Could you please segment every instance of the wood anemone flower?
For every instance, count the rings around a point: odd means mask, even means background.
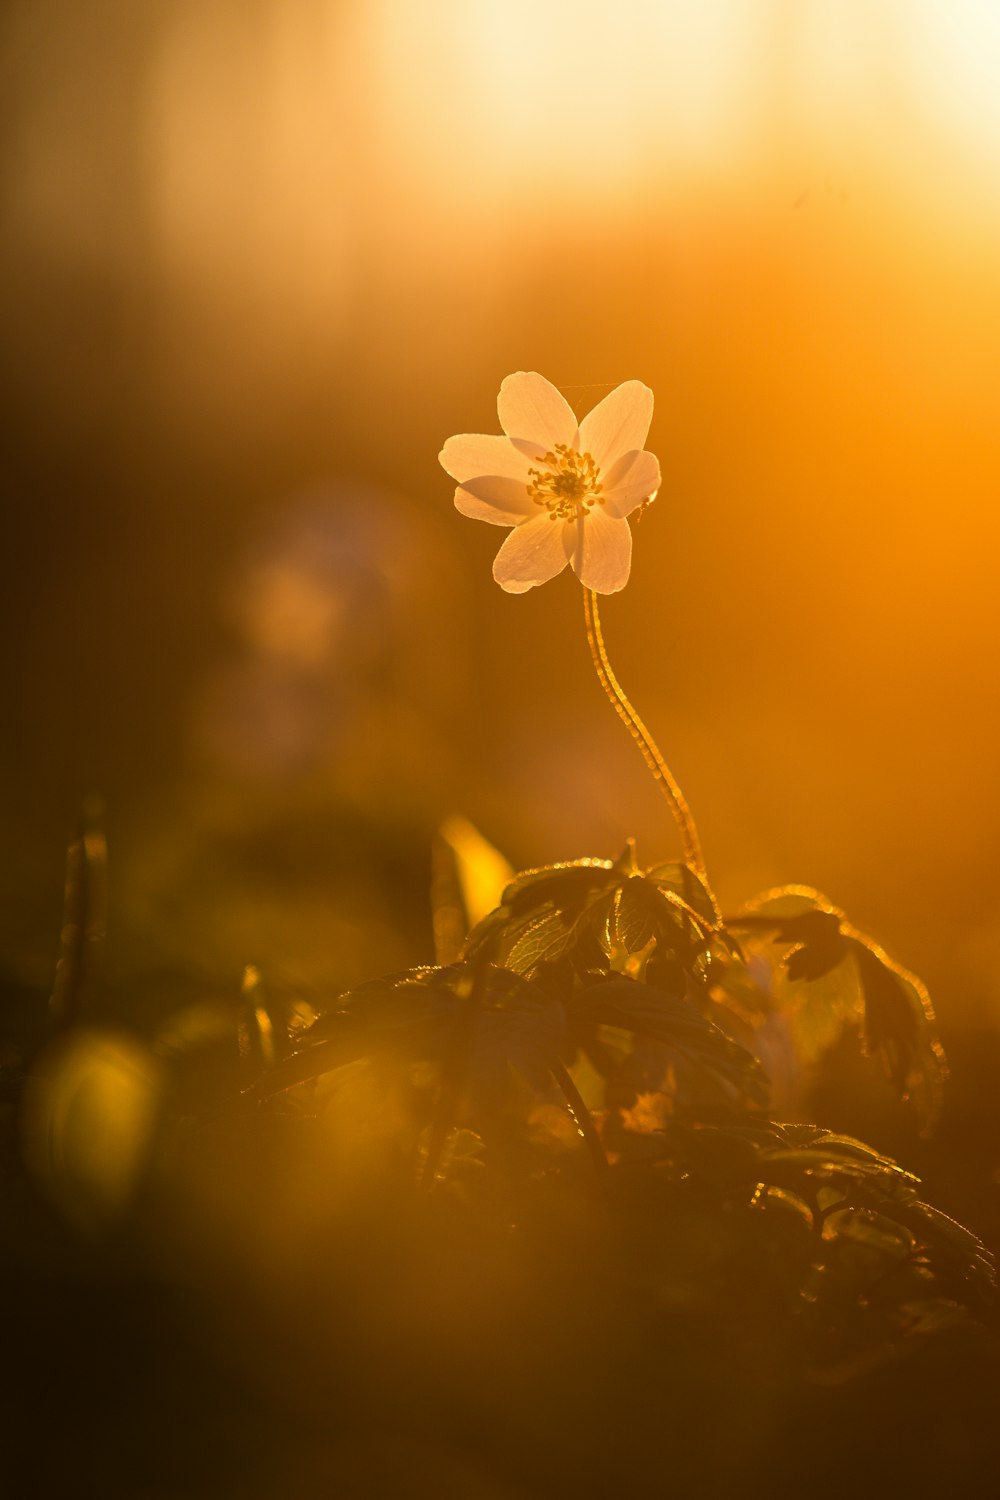
[[[505,591],[520,594],[556,576],[568,563],[586,589],[605,594],[621,591],[629,578],[632,543],[628,514],[654,497],[661,481],[657,457],[643,450],[653,411],[653,392],[637,379],[619,385],[579,422],[563,395],[538,372],[517,372],[502,381],[497,409],[504,436],[462,434],[448,438],[438,458],[445,471],[458,482],[454,504],[463,515],[512,529],[495,558],[492,575]]]

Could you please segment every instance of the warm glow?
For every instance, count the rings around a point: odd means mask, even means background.
[[[927,114],[953,136],[956,145],[978,157],[989,158],[995,167],[1000,153],[1000,10],[994,0],[916,0],[902,8],[906,24],[898,29],[910,73],[909,86]]]
[[[394,134],[413,164],[431,177],[439,160],[464,175],[463,188],[483,204],[499,185],[543,225],[569,198],[604,193],[615,199],[636,189],[650,171],[711,161],[733,145],[750,83],[752,8],[725,0],[688,0],[668,5],[659,0],[631,0],[612,6],[593,0],[570,7],[547,0],[439,0],[420,6],[384,0],[372,10],[386,129]],[[457,112],[463,126],[457,138],[448,123]],[[591,204],[596,218],[603,205],[594,197]]]
[[[989,1249],[1000,1250],[1000,608],[1000,0],[18,0],[0,8],[0,359],[10,543],[4,551],[0,903],[0,1276],[5,1384],[2,1468],[12,1495],[282,1500],[295,1496],[586,1497],[986,1494],[997,1450],[997,1318]]]
[[[292,562],[277,560],[262,566],[248,577],[243,588],[235,594],[231,607],[233,616],[250,642],[263,656],[307,668],[320,666],[327,661],[338,644],[345,625],[346,604],[329,581]]]
[[[590,206],[589,236],[614,235],[601,210],[653,189],[666,205],[681,184],[703,186],[728,171],[770,172],[782,158],[793,179],[805,170],[836,185],[872,175],[884,194],[886,175],[905,179],[906,194],[917,202],[937,199],[965,161],[983,162],[1000,147],[1000,18],[989,0],[870,4],[863,0],[804,0],[788,5],[726,0],[625,0],[619,4],[587,3],[568,8],[555,0],[442,0],[418,8],[393,0],[369,8],[368,25],[387,170],[404,178],[404,190],[454,202],[460,191],[463,217],[496,212],[499,194],[514,214],[530,218],[540,234],[555,229],[568,204]]]
[[[40,1183],[58,1206],[86,1229],[101,1229],[127,1210],[148,1155],[161,1098],[162,1078],[157,1061],[148,1048],[122,1033],[83,1029],[51,1047],[35,1075],[25,1101],[23,1132],[25,1157]]]
[[[464,907],[465,930],[469,930],[499,904],[505,887],[513,877],[514,870],[507,860],[481,834],[468,820],[458,815],[452,815],[443,822],[438,832],[452,853]]]

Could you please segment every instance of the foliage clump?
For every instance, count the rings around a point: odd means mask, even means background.
[[[557,1177],[601,1193],[604,1210],[643,1191],[651,1218],[669,1201],[676,1228],[694,1208],[772,1250],[769,1268],[802,1359],[813,1375],[836,1379],[963,1319],[987,1314],[994,1286],[991,1258],[972,1234],[921,1200],[918,1181],[874,1148],[814,1125],[771,1119],[769,1080],[754,1038],[782,1025],[800,1066],[809,1065],[853,1029],[880,1058],[898,1095],[928,1126],[940,1095],[942,1064],[925,990],[818,895],[800,888],[770,894],[723,921],[703,881],[683,864],[637,868],[631,844],[618,860],[587,859],[520,873],[503,891],[501,903],[472,929],[460,960],[373,980],[343,995],[297,1038],[295,1047],[248,1086],[245,1098],[259,1108],[365,1067],[380,1081],[370,1097],[395,1099],[399,1154],[423,1188],[474,1204],[497,1176],[509,1191]]]
[[[924,989],[813,891],[773,892],[724,918],[704,880],[683,863],[639,868],[631,843],[618,859],[584,859],[517,874],[447,960],[368,981],[326,1002],[281,991],[252,969],[213,1027],[165,1024],[158,1035],[68,1066],[103,1028],[88,946],[100,941],[95,841],[74,850],[56,1010],[5,1082],[18,1107],[31,1177],[95,1246],[127,1246],[133,1270],[196,1296],[200,1319],[233,1327],[234,1357],[262,1369],[248,1411],[267,1414],[278,1450],[291,1440],[274,1421],[273,1369],[283,1371],[281,1402],[304,1403],[312,1436],[341,1443],[344,1404],[405,1443],[414,1423],[438,1453],[473,1453],[475,1471],[444,1493],[473,1493],[485,1474],[530,1495],[603,1494],[667,1468],[692,1495],[739,1483],[749,1495],[795,1485],[834,1417],[840,1435],[825,1472],[833,1494],[868,1442],[865,1411],[872,1401],[913,1427],[958,1420],[948,1404],[984,1393],[997,1378],[994,1263],[976,1236],[924,1200],[918,1180],[880,1151],[833,1129],[776,1115],[771,1077],[777,1035],[806,1074],[846,1040],[868,1048],[906,1108],[929,1128],[944,1070]],[[87,1114],[110,1057],[156,1092],[155,1124],[129,1149],[142,1113]],[[457,869],[435,883],[439,899],[459,901]],[[87,1130],[103,1132],[101,1163],[79,1145]],[[51,1152],[44,1161],[29,1132],[41,1120]],[[179,1320],[177,1338],[195,1348],[202,1334]],[[578,1372],[592,1365],[604,1374],[581,1389]]]

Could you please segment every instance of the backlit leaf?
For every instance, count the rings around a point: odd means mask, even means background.
[[[565,1012],[557,1002],[518,975],[495,968],[458,964],[443,968],[419,968],[361,985],[345,994],[300,1037],[300,1051],[267,1071],[247,1093],[246,1098],[260,1100],[362,1057],[388,1053],[406,1060],[442,1061],[451,1056],[458,1031],[472,1017],[468,1040],[469,1071],[480,1084],[495,1087],[511,1066],[535,1082],[547,1076],[548,1060],[564,1046]]]
[[[789,1015],[796,1045],[804,1064],[815,1061],[836,1044],[847,1027],[862,1027],[867,1050],[881,1056],[888,1076],[901,1098],[909,1100],[923,1127],[928,1130],[940,1112],[945,1067],[927,991],[918,978],[891,960],[883,950],[846,921],[842,912],[813,889],[796,886],[768,892],[726,923],[740,935],[753,967],[754,956],[771,965],[770,980],[762,986],[767,1003]]]
[[[925,1130],[931,1127],[940,1113],[946,1069],[942,1050],[936,1034],[932,1007],[926,989],[916,977],[889,959],[882,949],[858,933],[852,946],[864,993],[864,1028],[867,1049],[881,1056],[889,1078],[903,1098],[911,1102]]]
[[[602,1024],[627,1030],[673,1049],[750,1099],[764,1104],[767,1096],[766,1082],[756,1059],[704,1016],[691,1000],[674,996],[654,986],[625,979],[614,979],[595,985],[584,994],[595,1020]]]

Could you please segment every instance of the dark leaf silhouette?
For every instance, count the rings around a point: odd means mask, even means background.
[[[803,1062],[810,1063],[835,1044],[848,1026],[862,1030],[867,1050],[880,1056],[896,1092],[910,1103],[924,1129],[930,1128],[940,1112],[945,1060],[935,1034],[933,1012],[927,991],[918,979],[893,961],[876,943],[848,923],[843,913],[817,891],[798,886],[768,892],[726,922],[749,945],[764,943],[775,956],[771,973],[760,992],[762,1014],[769,1006],[788,1013]]]
[[[712,899],[699,879],[685,865],[663,864],[644,874],[636,869],[630,846],[617,862],[591,859],[524,872],[505,889],[502,905],[471,932],[464,954],[471,960],[482,957],[534,979],[546,967],[567,959],[578,975],[618,972],[649,979],[683,994],[690,978],[697,979],[704,973],[710,936],[716,932]]]
[[[405,1058],[439,1062],[450,1052],[456,1028],[471,1014],[475,1017],[473,1036],[474,1066],[485,1076],[513,1066],[535,1081],[563,1044],[565,1017],[560,1005],[516,974],[491,967],[458,964],[443,968],[419,968],[366,983],[340,997],[333,1009],[321,1015],[301,1037],[299,1051],[264,1074],[245,1096],[260,1100],[356,1059],[374,1054],[393,1053]]]
[[[732,1040],[688,999],[679,998],[650,984],[624,979],[614,979],[593,985],[581,999],[596,1022],[629,1031],[635,1035],[661,1044],[671,1052],[678,1054],[728,1085],[735,1095],[763,1105],[767,1098],[767,1082],[755,1057]]]
[[[815,1376],[842,1380],[880,1360],[893,1358],[912,1338],[988,1312],[995,1300],[996,1280],[993,1259],[977,1237],[921,1200],[919,1181],[882,1154],[851,1138],[812,1126],[757,1122],[726,1126],[670,1124],[665,1135],[659,1169],[714,1194],[733,1211],[744,1210],[789,1227],[795,1237],[778,1238],[787,1276],[797,1281],[803,1330],[808,1333]]]
[[[728,919],[726,925],[736,931],[766,935],[783,949],[783,962],[789,979],[815,980],[831,972],[847,955],[847,941],[843,928],[843,914],[821,895],[807,887],[796,886],[776,889],[757,898],[736,916]]]
[[[916,977],[892,961],[877,944],[859,934],[854,938],[853,949],[865,996],[865,1039],[867,1048],[881,1056],[889,1078],[902,1097],[910,1101],[926,1129],[930,1128],[940,1114],[946,1070],[943,1052],[936,1035],[932,1006],[926,989]]]
[[[547,867],[521,874],[505,889],[502,907],[487,916],[470,934],[464,955],[469,961],[486,960],[529,977],[535,976],[542,965],[555,963],[592,931],[619,876],[611,861],[589,860]]]

